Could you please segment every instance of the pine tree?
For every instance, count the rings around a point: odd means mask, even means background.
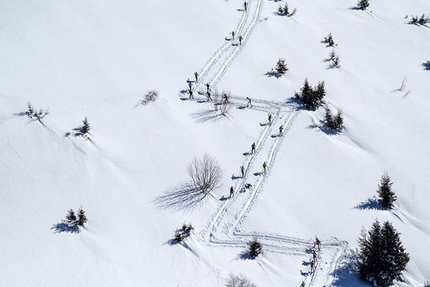
[[[357,4],[358,8],[364,10],[370,5],[368,0],[359,0]]]
[[[287,65],[285,64],[285,60],[283,59],[279,59],[275,68],[275,70],[276,70],[278,74],[283,75],[288,71]]]
[[[77,218],[74,211],[72,210],[74,209],[70,209],[69,211],[68,209],[68,214],[66,216],[66,220],[68,224],[75,225],[77,224]]]
[[[283,10],[283,14],[286,15],[290,14],[289,13],[289,10],[288,5],[286,2]]]
[[[80,129],[81,134],[85,135],[85,134],[89,133],[90,130],[90,126],[86,116],[84,120],[83,119],[83,124]]]
[[[371,230],[367,234],[363,230],[359,241],[360,251],[359,251],[357,265],[360,278],[367,281],[376,286],[388,286],[392,285],[394,280],[401,280],[401,272],[405,270],[406,266],[410,259],[409,255],[405,251],[400,240],[399,234],[387,220],[381,228],[381,226],[378,220],[372,224]]]
[[[335,44],[331,33],[329,33],[328,36],[324,37],[324,42],[328,44],[329,47],[333,47],[334,45]]]
[[[382,206],[385,207],[391,207],[397,198],[395,194],[392,190],[392,183],[388,174],[384,173],[382,177],[381,178],[381,182],[379,186],[378,184],[378,188],[377,192],[380,198]]]
[[[249,247],[249,254],[250,254],[252,258],[256,258],[261,252],[262,250],[262,246],[260,242],[258,241],[256,237],[254,237],[254,239],[248,243]]]
[[[78,216],[77,225],[82,226],[87,222],[87,218],[85,214],[85,211],[82,210],[82,208],[79,208],[78,212]]]
[[[333,116],[329,108],[327,106],[325,109],[325,113],[324,122],[328,128],[333,129],[333,125],[334,121],[333,120]]]
[[[344,128],[343,123],[344,122],[343,119],[343,114],[341,110],[338,110],[338,112],[336,116],[334,118],[334,123],[335,129],[339,132]]]

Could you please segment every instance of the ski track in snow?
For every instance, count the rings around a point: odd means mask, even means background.
[[[265,251],[287,255],[305,255],[309,253],[313,243],[307,239],[302,239],[276,234],[261,233],[257,232],[249,233],[241,233],[241,226],[254,205],[265,184],[276,161],[276,156],[292,125],[299,111],[295,103],[285,103],[255,99],[253,109],[273,114],[272,125],[266,124],[257,141],[255,153],[246,157],[242,164],[245,168],[245,177],[234,179],[235,196],[223,202],[200,233],[196,234],[198,239],[206,244],[224,247],[235,247],[246,248],[249,240],[256,236],[262,243]],[[323,281],[325,286],[329,286],[334,279],[331,275],[336,269],[343,254],[347,252],[348,244],[335,238],[323,240],[321,245],[324,252],[319,252],[314,272],[302,272],[306,286],[320,285]],[[206,83],[213,89],[223,76],[234,60],[242,47],[231,40],[226,39],[226,43],[218,49],[199,72],[199,80],[192,88],[193,92]],[[243,13],[235,31],[236,37],[243,36],[242,46],[248,41],[261,13],[263,3],[262,0],[249,0],[247,12]],[[266,162],[268,167],[265,175],[261,172],[252,174],[257,170],[255,163],[257,158]],[[244,97],[232,96],[230,101],[232,105],[241,106],[247,101]],[[284,128],[282,135],[274,135],[273,126],[277,127],[282,124]],[[248,192],[244,187],[245,183],[253,183],[251,188]],[[266,149],[270,150],[266,156],[260,154]],[[199,94],[204,94],[203,90],[199,90]]]

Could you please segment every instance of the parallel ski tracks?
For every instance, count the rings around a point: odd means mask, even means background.
[[[266,251],[282,254],[297,255],[305,255],[311,244],[310,240],[306,240],[282,235],[255,232],[251,233],[242,233],[241,226],[254,205],[266,182],[275,163],[277,154],[299,112],[295,103],[290,104],[254,99],[254,109],[273,114],[273,120],[271,125],[265,125],[256,142],[256,152],[252,155],[248,155],[242,163],[245,168],[245,177],[236,180],[234,184],[235,197],[225,200],[218,208],[207,224],[200,233],[196,234],[198,239],[206,244],[234,248],[246,248],[248,242],[255,236],[261,241]],[[240,51],[241,46],[233,44],[233,41],[226,41],[213,55],[199,72],[199,82],[193,87],[194,91],[207,82],[213,89],[232,63]],[[263,0],[249,0],[248,5],[248,11],[243,13],[235,31],[236,35],[243,37],[242,46],[248,41],[261,13]],[[324,240],[322,246],[325,250],[336,249],[328,267],[333,272],[339,262],[341,257],[347,250],[347,244],[335,238]],[[267,173],[256,175],[256,178],[250,178],[255,167],[255,159],[260,156],[263,149],[268,149],[268,154],[264,157],[268,167]],[[319,272],[322,259],[320,254],[315,270],[307,279],[307,286],[314,286],[315,278]],[[270,137],[273,133],[273,127],[277,127],[282,124],[284,126],[283,135]],[[230,100],[234,106],[245,102],[244,98],[232,96]],[[252,180],[254,184],[251,190],[243,193],[245,183]],[[327,276],[325,287],[330,283]]]

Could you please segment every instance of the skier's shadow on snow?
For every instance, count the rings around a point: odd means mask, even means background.
[[[430,61],[428,61],[424,63],[423,62],[422,66],[424,69],[425,70],[430,71]]]
[[[249,152],[245,152],[244,151],[243,156],[248,156],[252,154]]]
[[[246,106],[242,105],[241,105],[236,108],[242,110],[246,108]]]
[[[258,176],[263,175],[263,172],[257,172],[253,173],[254,176]]]
[[[201,122],[216,121],[222,119],[223,117],[227,117],[227,114],[223,114],[213,110],[203,110],[205,111],[197,112],[192,114],[191,117],[198,119],[199,122]]]
[[[79,233],[79,227],[76,225],[72,225],[72,226],[64,222],[62,222],[60,223],[55,224],[50,228],[55,231],[53,232],[56,233],[61,233],[65,232],[72,233]]]
[[[355,206],[354,209],[365,210],[389,210],[386,208],[382,207],[382,206],[379,201],[379,200],[373,197],[372,198],[368,198],[364,201]]]
[[[243,176],[238,176],[233,174],[231,177],[232,180],[241,179],[242,177]]]
[[[200,190],[191,186],[185,184],[169,190],[158,196],[153,200],[158,206],[165,209],[169,209],[187,211],[191,210],[203,203],[204,200],[207,199],[209,194],[205,194]]]
[[[229,199],[230,198],[225,196],[225,195],[221,195],[223,196],[218,200],[223,201],[225,201]]]

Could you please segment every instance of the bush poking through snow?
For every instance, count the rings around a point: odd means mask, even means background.
[[[368,0],[359,0],[357,4],[357,7],[362,10],[366,10],[366,8],[370,5]]]
[[[192,161],[188,164],[187,169],[189,177],[189,186],[199,192],[204,194],[205,196],[211,193],[216,188],[220,187],[223,173],[221,168],[217,160],[205,153],[201,159],[194,157]]]
[[[249,247],[249,253],[252,258],[256,258],[260,253],[261,255],[262,249],[262,245],[257,239],[257,237],[254,237],[253,240],[252,240],[248,243]]]
[[[28,102],[28,109],[26,112],[18,114],[21,115],[26,115],[30,118],[34,120],[42,120],[45,116],[49,114],[49,110],[45,110],[45,112],[42,108],[38,111],[32,106],[30,102]]]
[[[279,6],[278,10],[278,14],[281,15],[287,16],[289,13],[288,5],[286,2],[284,6],[285,7]]]
[[[430,282],[426,282],[426,284],[425,282],[423,287],[430,287]]]
[[[328,35],[324,37],[324,43],[326,43],[329,47],[333,47],[335,44],[335,42],[334,41],[331,33],[328,34]]]
[[[418,25],[416,24],[422,25],[426,25],[424,24],[430,23],[430,18],[426,16],[424,15],[426,14],[422,14],[420,18],[417,16],[412,16],[411,14],[411,21],[408,23]]]
[[[190,236],[193,229],[195,228],[190,224],[186,224],[184,223],[181,229],[176,230],[174,238],[174,241],[179,242],[181,242]]]
[[[228,287],[256,287],[256,285],[243,275],[236,275],[230,274],[228,280],[227,278],[225,286]]]
[[[87,119],[87,117],[84,118],[82,126],[79,127],[74,129],[76,131],[74,134],[74,136],[81,136],[85,138],[87,138],[90,130],[90,125]],[[69,136],[70,134],[71,133],[66,133],[65,136]]]
[[[83,208],[79,208],[77,212],[77,217],[73,209],[68,210],[68,213],[67,213],[65,222],[70,226],[79,226],[84,227],[84,225],[87,221],[87,216],[86,218],[85,211],[81,209]]]
[[[389,175],[386,173],[384,173],[381,178],[381,182],[378,186],[378,188],[377,192],[380,199],[381,205],[384,207],[392,207],[392,206],[394,202],[397,198],[395,194],[392,190],[392,186],[393,182],[391,182]]]
[[[280,58],[282,59],[279,59],[277,63],[275,68],[276,72],[280,75],[284,75],[288,70],[287,66],[284,59]]]
[[[410,259],[409,255],[405,250],[400,240],[400,235],[394,228],[391,223],[387,221],[381,226],[377,220],[373,224],[371,230],[367,233],[363,228],[360,239],[358,240],[360,249],[358,253],[357,268],[360,278],[370,283],[375,286],[388,286],[393,285],[393,280],[402,280],[401,274],[406,268],[406,266]]]
[[[159,93],[155,90],[150,90],[145,96],[145,101],[148,102],[152,101],[156,101],[159,95]]]

